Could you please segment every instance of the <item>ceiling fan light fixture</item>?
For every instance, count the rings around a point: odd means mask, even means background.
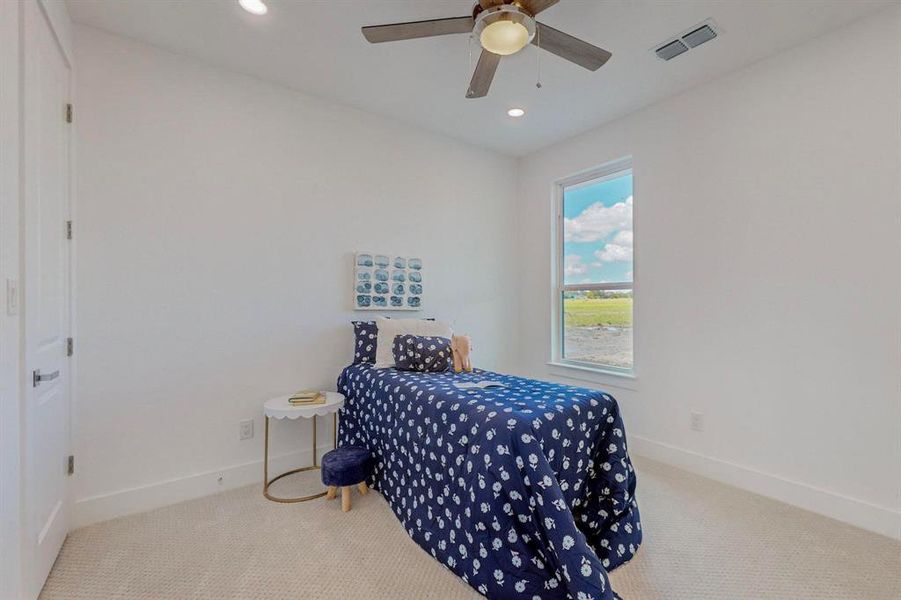
[[[535,21],[514,5],[500,5],[482,11],[477,17],[473,33],[478,36],[481,46],[486,50],[498,55],[505,56],[513,54],[521,50],[531,41],[535,34]]]
[[[480,41],[483,48],[489,51],[503,56],[514,54],[523,48],[529,41],[527,29],[521,24],[510,21],[498,21],[489,25],[481,32]]]
[[[259,16],[264,15],[268,12],[268,8],[262,0],[238,0],[241,7],[249,13]]]

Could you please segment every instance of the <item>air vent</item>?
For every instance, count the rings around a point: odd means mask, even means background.
[[[717,34],[709,25],[704,25],[684,36],[682,39],[689,47],[694,48],[706,42],[715,38]]]
[[[675,40],[657,49],[656,53],[658,57],[664,60],[670,60],[683,53],[688,51],[689,48],[681,40]]]
[[[668,61],[686,52],[690,49],[694,48],[717,37],[720,30],[715,25],[711,19],[708,20],[691,28],[680,34],[674,39],[669,40],[660,44],[653,50],[660,59]]]

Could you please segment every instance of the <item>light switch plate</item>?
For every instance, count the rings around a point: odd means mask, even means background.
[[[14,279],[6,279],[6,293],[7,315],[12,316],[17,315],[19,307],[18,304],[18,282]]]

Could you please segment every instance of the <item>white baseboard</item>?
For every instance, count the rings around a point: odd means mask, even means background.
[[[901,512],[752,469],[635,435],[629,435],[630,450],[633,454],[661,462],[868,530],[896,539],[901,539]],[[123,516],[138,513],[256,483],[262,485],[262,461],[258,460],[214,470],[78,500],[75,504],[75,528]],[[311,462],[311,453],[307,450],[270,458],[270,473],[278,473]],[[320,447],[320,455],[332,448]]]
[[[673,466],[767,497],[859,527],[895,539],[901,539],[901,512],[770,474],[635,435],[629,435],[629,452],[640,457],[644,457]]]
[[[142,512],[252,484],[262,485],[263,475],[262,459],[218,469],[81,499],[75,502],[74,519],[74,528],[80,527],[119,517]],[[270,457],[269,472],[273,475],[313,462],[310,449],[277,456]],[[320,456],[333,448],[329,445],[318,448]]]

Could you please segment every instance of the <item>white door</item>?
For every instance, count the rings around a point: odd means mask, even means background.
[[[25,21],[24,50],[24,258],[26,387],[24,488],[26,585],[31,597],[37,597],[69,530],[71,504],[68,481],[68,457],[70,453],[70,399],[67,345],[70,317],[69,244],[65,230],[69,215],[69,126],[66,121],[66,108],[69,101],[69,65],[40,6],[34,1],[22,3]]]

